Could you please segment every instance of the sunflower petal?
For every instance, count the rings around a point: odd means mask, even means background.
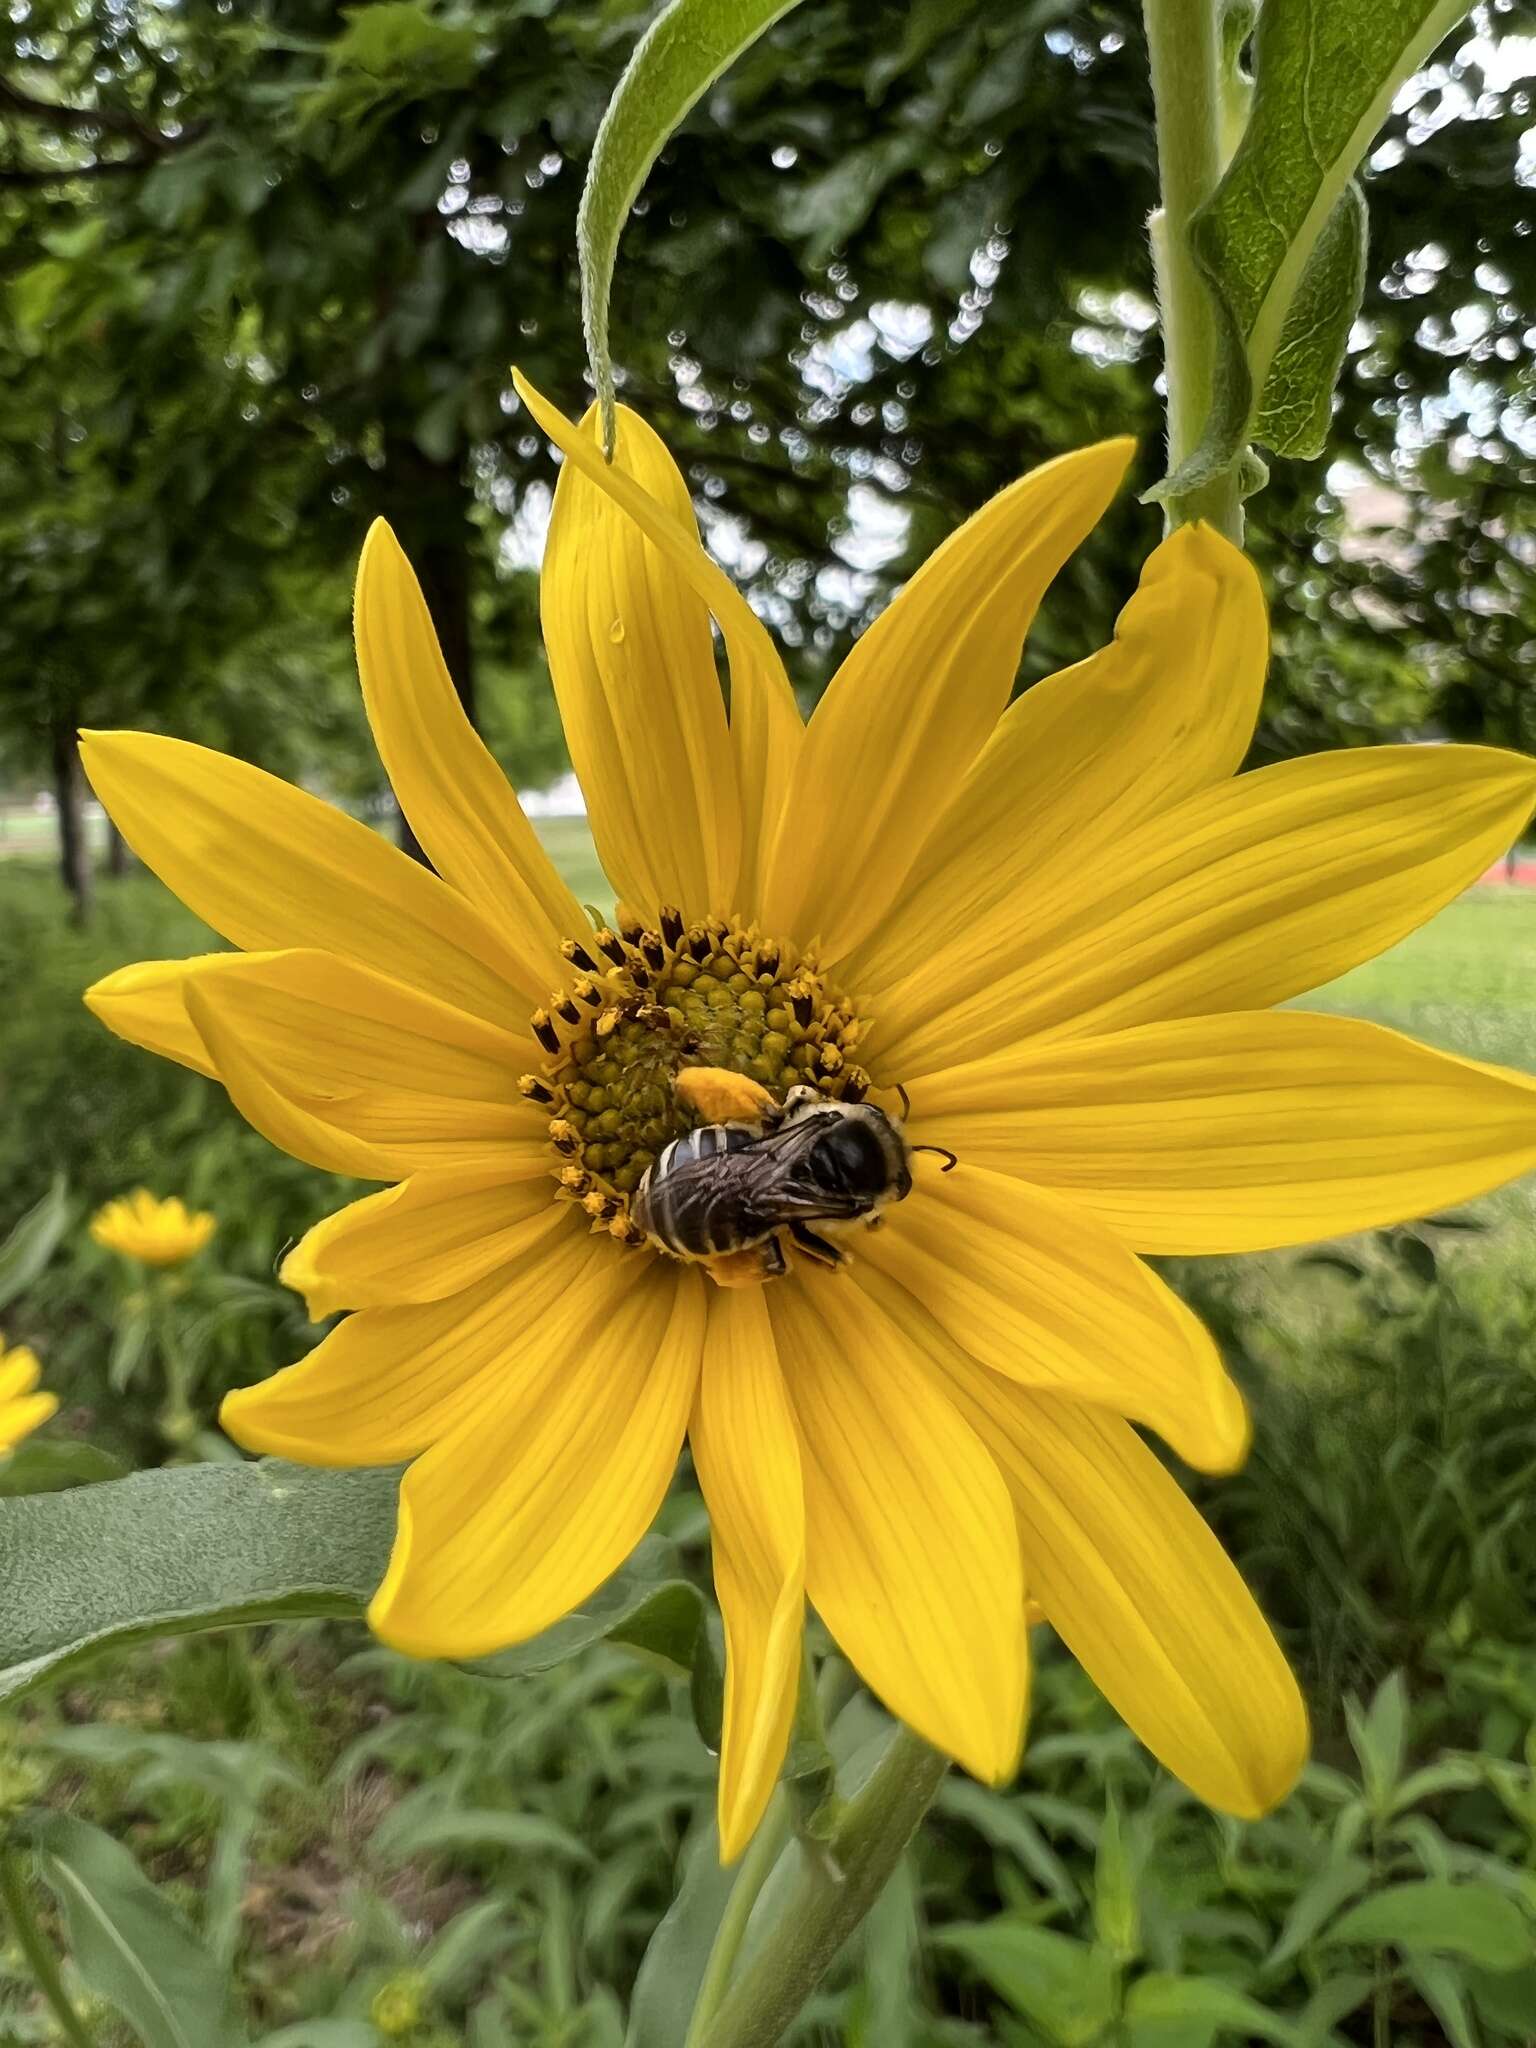
[[[537,1633],[589,1595],[623,1562],[661,1507],[677,1460],[698,1381],[705,1317],[703,1276],[655,1260],[638,1269],[609,1244],[598,1247],[606,1256],[553,1316],[524,1335],[494,1386],[454,1430],[411,1466],[402,1485],[396,1542],[387,1572],[368,1613],[380,1639],[415,1656],[483,1655]]]
[[[990,1455],[933,1380],[915,1347],[840,1276],[783,1283],[770,1290],[773,1328],[800,1431],[807,1525],[807,1593],[846,1655],[892,1713],[986,1782],[1000,1782],[1013,1774],[1022,1742],[1027,1675],[1024,1600],[1016,1527],[1006,1490]]]
[[[917,1085],[909,1134],[915,1142],[942,1142],[967,1161],[1061,1192],[1140,1252],[1163,1255],[1247,1252],[1320,1239],[1430,1214],[1536,1169],[1536,1078],[1431,1050],[1382,1026],[1346,1018],[1282,1011],[1193,1018],[1000,1054],[940,1073]]]
[[[216,955],[185,963],[180,995],[190,1024],[243,1115],[276,1144],[331,1171],[394,1180],[424,1167],[493,1168],[522,1157],[517,1147],[541,1131],[540,1118],[516,1093],[517,1076],[539,1058],[533,1043],[332,954],[298,950],[274,954]],[[112,995],[98,984],[92,1005],[119,1029],[132,1020],[116,1014]]]
[[[380,518],[371,527],[359,561],[353,622],[364,703],[381,759],[398,800],[439,875],[490,917],[520,960],[541,966],[547,983],[560,972],[559,941],[587,929],[587,919],[545,852],[501,770],[468,719],[447,669],[417,578],[390,527]]]
[[[211,1077],[214,1071],[206,1049],[186,1013],[184,986],[208,962],[228,959],[226,954],[209,954],[179,960],[138,962],[102,978],[86,990],[83,1000],[103,1024],[122,1039]]]
[[[584,790],[597,852],[622,901],[637,907],[672,903],[692,918],[732,908],[739,869],[741,830],[724,697],[715,664],[708,606],[621,506],[574,462],[566,462],[556,487],[540,586],[544,638],[572,761]],[[637,415],[621,407],[614,463],[677,524],[692,529],[693,514],[687,487],[661,441]],[[578,430],[595,443],[599,427],[594,406]]]
[[[230,1436],[249,1450],[326,1468],[389,1464],[418,1455],[488,1404],[519,1358],[567,1341],[573,1316],[584,1315],[598,1276],[616,1264],[612,1246],[591,1239],[576,1212],[554,1210],[567,1226],[509,1256],[500,1269],[454,1297],[421,1305],[364,1311],[347,1317],[300,1362],[224,1398],[219,1420]]]
[[[911,971],[998,908],[1046,888],[1053,865],[1082,868],[1129,832],[1192,794],[1235,773],[1251,740],[1261,701],[1268,649],[1267,614],[1258,576],[1243,554],[1207,525],[1181,526],[1151,554],[1109,645],[1082,663],[1041,680],[1007,709],[924,847],[894,910],[846,971],[879,987]]]
[[[551,1153],[544,1140],[509,1140],[507,1160],[493,1170],[476,1172],[429,1171],[349,1205],[313,1227],[282,1262],[281,1281],[304,1295],[311,1320],[319,1322],[337,1311],[437,1301],[474,1285],[548,1237],[565,1221],[549,1176]]]
[[[796,1425],[783,1382],[763,1289],[712,1290],[705,1353],[690,1432],[694,1460],[710,1515],[715,1584],[726,1631],[727,1669],[718,1802],[722,1860],[730,1863],[745,1848],[762,1817],[784,1759],[796,1705],[804,1618],[805,1511]]]
[[[1306,1711],[1294,1677],[1243,1580],[1172,1476],[1129,1426],[1109,1414],[1013,1388],[950,1349],[942,1361],[950,1392],[998,1461],[1014,1497],[1030,1587],[1067,1646],[1139,1738],[1185,1784],[1211,1806],[1249,1819],[1264,1814],[1288,1796],[1306,1760],[1309,1738]]]
[[[1103,511],[1124,474],[1134,444],[1117,439],[1047,462],[994,498],[943,543],[859,640],[829,685],[809,724],[765,876],[762,912],[767,929],[820,934],[824,959],[845,956],[874,926],[897,895],[923,842],[951,799],[1008,700],[1026,633],[1045,588]]]
[[[81,757],[94,790],[134,851],[179,898],[231,943],[249,950],[317,946],[381,971],[493,1020],[525,1013],[548,993],[549,977],[543,961],[522,961],[459,893],[357,820],[275,777],[226,755],[179,740],[130,732],[94,732],[81,735]]]
[[[1146,1022],[1271,1005],[1321,985],[1394,944],[1450,901],[1519,835],[1536,801],[1536,761],[1494,748],[1423,745],[1372,748],[1301,758],[1253,772],[1188,800],[1118,843],[1114,856],[1022,903],[1003,906],[895,986],[870,997],[877,1018],[865,1056],[908,1081],[1032,1037],[1101,1034]]]
[[[1155,1429],[1197,1470],[1227,1471],[1241,1463],[1250,1441],[1245,1405],[1199,1320],[1101,1224],[1062,1197],[966,1163],[931,1188],[921,1183],[888,1227],[860,1244],[860,1274],[867,1265],[910,1297],[955,1343],[983,1364],[1022,1385],[1109,1407]],[[894,1311],[895,1296],[871,1276],[866,1287]]]
[[[770,635],[730,579],[699,544],[690,504],[684,518],[676,518],[617,463],[605,462],[596,436],[573,425],[515,369],[514,386],[542,431],[570,463],[620,507],[712,614],[725,643],[730,673],[730,735],[741,824],[741,856],[735,896],[738,906],[757,902],[759,866],[783,808],[791,770],[803,737],[803,727],[792,689]]]

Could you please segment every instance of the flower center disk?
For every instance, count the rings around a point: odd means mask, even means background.
[[[812,954],[717,918],[685,926],[678,911],[663,908],[655,929],[631,922],[564,943],[562,950],[579,972],[577,980],[534,1014],[530,1027],[547,1056],[539,1072],[521,1077],[523,1095],[548,1109],[559,1193],[581,1204],[597,1227],[634,1246],[648,1241],[629,1216],[628,1198],[668,1144],[697,1125],[676,1091],[677,1076],[687,1068],[720,1068],[744,1075],[780,1099],[797,1084],[814,1086],[833,1100],[859,1102],[869,1087],[869,1075],[850,1058],[864,1029],[862,1021],[822,975]]]

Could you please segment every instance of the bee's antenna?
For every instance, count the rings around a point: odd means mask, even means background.
[[[893,1085],[901,1103],[903,1121],[910,1120],[911,1112],[910,1098],[904,1084],[898,1083]]]
[[[913,1152],[931,1153],[941,1157],[944,1161],[941,1171],[947,1173],[953,1170],[959,1163],[957,1154],[947,1148],[931,1144],[921,1144],[910,1146]]]

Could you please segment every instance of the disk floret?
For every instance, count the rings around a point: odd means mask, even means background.
[[[628,920],[561,947],[577,974],[530,1020],[533,1034],[547,1056],[539,1071],[521,1077],[522,1094],[548,1110],[553,1173],[560,1193],[581,1204],[599,1228],[632,1245],[646,1241],[629,1216],[628,1199],[669,1142],[693,1128],[694,1119],[676,1091],[676,1077],[686,1068],[722,1068],[744,1075],[781,1100],[794,1085],[812,1085],[833,1100],[859,1102],[869,1087],[869,1075],[851,1058],[864,1026],[850,1005],[824,980],[812,953],[766,937],[757,927],[713,919],[686,926],[679,912],[663,907],[655,928]]]

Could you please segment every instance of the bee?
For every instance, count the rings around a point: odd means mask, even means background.
[[[875,1223],[886,1208],[905,1198],[912,1188],[911,1158],[912,1148],[898,1122],[874,1104],[834,1102],[810,1086],[796,1086],[780,1105],[760,1089],[740,1120],[708,1122],[672,1142],[643,1176],[631,1200],[630,1216],[655,1247],[680,1259],[706,1263],[720,1284],[744,1284],[785,1274],[787,1262],[781,1231],[805,1254],[830,1268],[840,1266],[845,1254],[824,1232]],[[678,1083],[685,1102],[729,1102],[731,1078],[711,1070],[685,1070]],[[956,1158],[944,1152],[947,1172]]]

